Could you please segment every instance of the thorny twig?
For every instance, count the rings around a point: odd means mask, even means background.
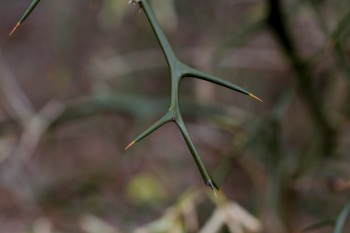
[[[210,187],[214,192],[219,189],[217,185],[213,181],[209,175],[191,139],[183,120],[179,105],[179,87],[181,80],[185,77],[191,77],[207,81],[230,89],[250,96],[261,101],[260,99],[240,87],[229,82],[203,72],[189,66],[181,62],[176,56],[158,22],[150,6],[146,0],[132,0],[130,3],[139,5],[144,11],[149,21],[161,47],[169,67],[171,75],[171,98],[169,110],[163,117],[142,133],[125,148],[126,150],[130,147],[150,134],[168,122],[174,122],[178,127],[183,136],[195,162],[206,185]]]

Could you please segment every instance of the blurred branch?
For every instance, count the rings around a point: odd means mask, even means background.
[[[80,219],[79,224],[82,230],[87,233],[119,233],[122,232],[115,227],[109,224],[105,221],[95,216],[88,214],[86,214]]]
[[[92,69],[88,72],[96,72],[95,76],[107,80],[120,77],[135,72],[152,69],[166,67],[166,63],[157,49],[146,49],[148,50],[139,51],[131,53],[114,56],[106,59],[104,58],[95,58],[91,65]],[[261,71],[287,71],[287,69],[281,58],[280,54],[268,48],[227,48],[219,51],[215,51],[216,56],[223,56],[225,53],[230,55],[224,59],[217,60],[216,66],[225,68],[240,69],[249,69]],[[199,55],[205,51],[211,51],[215,50],[215,47],[202,47],[199,46],[195,47],[178,47],[175,49],[188,58],[198,54]],[[259,61],[253,60],[253,58],[261,58]],[[196,63],[199,56],[194,59]],[[211,59],[212,61],[216,61],[215,59]]]
[[[255,36],[264,30],[266,26],[264,19],[266,17],[261,17],[259,18],[254,20],[254,21],[240,27],[241,29],[236,32],[232,33],[232,38],[231,36],[228,40],[221,44],[221,46],[214,51],[212,59],[213,66],[216,66],[217,64],[225,54],[225,49],[228,47],[236,47],[249,39],[254,36]]]
[[[267,22],[281,45],[286,55],[289,59],[296,73],[297,83],[298,84],[297,88],[307,105],[312,117],[316,124],[317,129],[321,132],[322,138],[322,142],[321,144],[323,157],[329,157],[335,147],[336,141],[336,132],[332,124],[324,110],[323,111],[322,106],[313,89],[313,85],[312,76],[309,68],[298,53],[293,40],[290,34],[290,30],[285,20],[286,20],[282,12],[281,0],[268,0],[267,2],[269,6],[269,14]]]
[[[260,221],[253,216],[240,206],[237,204],[232,202],[230,203],[226,203],[218,207],[214,212],[211,217],[206,223],[203,228],[198,233],[209,233],[220,232],[221,228],[226,225],[231,233],[235,233],[254,232],[261,232],[262,228]]]
[[[10,113],[13,117],[21,122],[22,126],[26,125],[27,120],[33,116],[35,111],[31,103],[17,82],[15,77],[5,60],[2,51],[0,47],[0,94],[4,97],[5,101],[5,105]]]
[[[109,112],[121,114],[126,114],[131,117],[147,120],[161,113],[168,105],[168,99],[156,98],[156,99],[139,96],[115,93],[111,94],[106,94],[97,94],[93,96],[85,97],[79,99],[67,105],[61,115],[58,116],[51,124],[50,128],[54,128],[69,121],[99,114]],[[228,114],[225,110],[220,107],[209,105],[202,105],[186,100],[182,103],[183,112],[187,115],[207,115],[211,116],[219,114]]]
[[[336,219],[333,233],[340,233],[344,232],[346,223],[349,218],[350,214],[350,200],[348,200],[346,204],[344,206],[339,214]]]
[[[311,232],[322,229],[328,227],[333,226],[335,223],[334,219],[324,219],[306,227],[301,228],[303,229],[297,230],[293,233],[304,233]]]
[[[166,209],[162,217],[143,226],[137,228],[133,233],[152,233],[173,232],[175,233],[184,231],[189,232],[198,232],[199,229],[198,220],[197,206],[204,200],[203,192],[198,192],[198,190],[190,190],[183,195],[174,205]]]
[[[238,204],[232,201],[227,201],[224,197],[220,196],[220,198],[214,198],[210,195],[206,195],[198,190],[191,190],[183,195],[173,206],[167,209],[162,217],[142,227],[136,229],[135,233],[150,233],[173,232],[187,232],[212,233],[221,232],[222,227],[227,226],[229,232],[236,233],[256,233],[262,231],[262,226],[259,220]],[[202,203],[207,202],[208,199],[212,201],[215,205],[215,209],[213,211],[211,216],[207,219],[202,227],[199,226],[198,219],[201,213],[199,208]]]
[[[36,113],[31,103],[17,82],[13,74],[6,63],[0,48],[0,89],[7,103],[6,106],[11,109],[11,112],[16,122],[19,122],[23,130],[19,142],[13,149],[11,153],[11,160],[16,160],[15,164],[23,164],[34,151],[40,139],[50,124],[50,119],[54,119],[57,117],[59,109],[63,107],[56,102],[51,102],[40,111]],[[13,121],[7,119],[4,123],[0,123],[5,127]],[[10,177],[12,173],[3,172]],[[12,170],[16,173],[17,168]]]
[[[64,106],[62,110],[54,117],[50,120],[49,129],[52,130],[70,121],[79,120],[82,118],[110,112],[118,114],[125,114],[134,118],[141,118],[145,120],[149,119],[160,113],[164,109],[168,106],[168,99],[156,98],[156,99],[140,96],[121,94],[116,93],[110,94],[97,94],[94,95],[80,98]],[[194,116],[198,115],[205,116],[212,116],[224,114],[228,115],[232,115],[230,109],[225,109],[221,106],[207,105],[203,105],[186,100],[183,100],[182,107],[183,113],[189,116]],[[0,122],[0,129],[10,128],[7,130],[18,129],[20,123],[14,119],[7,119],[4,121]]]
[[[318,23],[322,31],[326,38],[326,43],[325,48],[321,49],[323,50],[327,48],[331,48],[336,59],[338,65],[344,73],[349,82],[350,80],[350,65],[343,46],[344,40],[346,33],[349,29],[350,23],[350,10],[341,18],[333,32],[331,32],[327,25],[326,20],[322,13],[320,9],[320,3],[315,0],[308,0],[313,10],[316,17]]]
[[[39,112],[35,114],[29,119],[24,127],[19,140],[17,144],[13,148],[10,155],[8,156],[7,160],[3,160],[0,165],[1,169],[1,175],[2,181],[7,187],[11,187],[26,198],[33,196],[30,185],[23,172],[25,166],[31,157],[34,153],[40,141],[45,134],[52,121],[57,118],[62,110],[62,105],[55,101],[49,103]]]

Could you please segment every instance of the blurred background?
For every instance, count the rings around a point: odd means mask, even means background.
[[[9,33],[31,1],[2,0],[0,11],[0,233],[106,233],[129,232],[147,233],[170,232],[268,232],[273,233],[313,231],[318,232],[332,232],[347,207],[350,188],[349,154],[350,144],[350,77],[349,2],[342,0],[226,0],[216,1],[154,0],[150,2],[163,29],[179,58],[188,64],[241,86],[263,99],[264,104],[216,85],[192,79],[185,79],[181,86],[181,107],[188,130],[206,166],[226,196],[225,200],[214,197],[204,184],[180,132],[173,123],[167,124],[126,152],[124,147],[167,111],[170,98],[170,78],[165,59],[144,13],[124,0],[42,1],[24,24],[9,38]],[[350,227],[345,226],[343,232],[349,232]]]

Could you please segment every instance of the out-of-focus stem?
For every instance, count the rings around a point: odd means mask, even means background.
[[[317,96],[313,89],[313,85],[312,76],[309,68],[300,55],[295,47],[295,43],[290,35],[290,31],[288,26],[282,13],[281,0],[268,0],[269,8],[269,15],[267,21],[268,24],[274,33],[290,62],[296,74],[298,89],[308,108],[317,128],[321,132],[322,138],[323,156],[329,156],[334,148],[336,140],[335,141],[336,132],[327,115],[323,109]]]

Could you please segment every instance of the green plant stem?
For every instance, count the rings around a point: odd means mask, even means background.
[[[200,174],[206,185],[210,187],[214,192],[220,188],[212,181],[191,139],[183,120],[179,105],[179,88],[182,78],[187,77],[199,78],[244,94],[260,100],[255,96],[238,86],[216,77],[200,71],[181,62],[176,56],[161,28],[150,6],[146,0],[134,0],[133,3],[138,3],[144,11],[161,47],[166,59],[170,70],[171,86],[171,93],[170,106],[168,112],[163,117],[142,133],[125,148],[127,149],[153,132],[166,123],[171,121],[176,123],[183,136],[200,173]]]
[[[175,54],[172,49],[169,42],[161,28],[158,21],[155,16],[150,6],[147,1],[140,0],[139,3],[144,10],[149,21],[152,26],[152,30],[153,30],[164,54],[169,66],[173,67],[176,60]]]
[[[37,6],[39,4],[40,0],[33,0],[27,9],[18,22],[10,33],[11,36],[15,30],[24,22]]]

